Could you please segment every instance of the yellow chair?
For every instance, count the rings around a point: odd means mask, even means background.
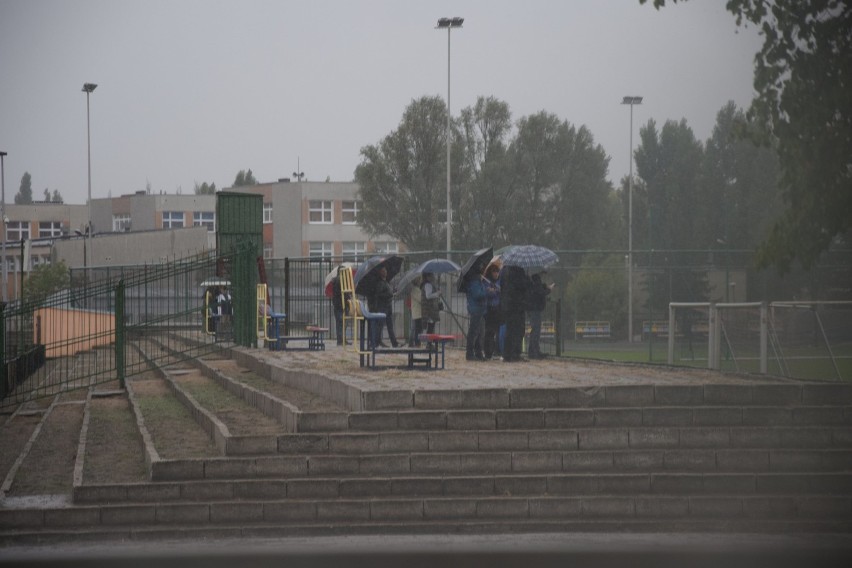
[[[351,267],[341,267],[338,272],[339,276],[341,293],[341,304],[344,308],[344,312],[342,320],[342,331],[345,344],[347,324],[349,321],[352,331],[351,330],[353,350],[358,351],[358,322],[364,319],[358,308],[358,304],[355,298],[354,275]]]

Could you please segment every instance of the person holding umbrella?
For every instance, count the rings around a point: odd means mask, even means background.
[[[495,353],[499,353],[499,345],[497,340],[499,329],[503,322],[502,314],[500,308],[500,289],[499,285],[500,265],[496,263],[490,263],[486,269],[485,277],[483,279],[487,297],[487,307],[485,317],[483,340],[483,350],[485,359],[491,359]]]
[[[469,324],[467,336],[466,360],[485,360],[483,353],[484,318],[487,310],[488,300],[486,289],[483,281],[484,277],[479,271],[468,277],[465,288],[469,318]]]
[[[435,325],[440,320],[441,302],[442,293],[435,283],[433,273],[423,273],[423,284],[421,285],[422,297],[421,301],[422,321],[425,327],[426,333],[430,334],[434,333]]]
[[[390,342],[393,347],[398,347],[398,342],[394,332],[393,319],[393,291],[388,281],[388,269],[384,266],[379,266],[377,273],[378,278],[368,298],[368,306],[371,312],[377,312],[386,314],[386,319],[377,323],[374,327],[373,332],[373,344],[380,347],[388,347],[382,341],[383,330],[386,324]]]
[[[542,322],[542,314],[546,306],[547,297],[550,294],[554,284],[547,285],[542,281],[540,272],[532,275],[528,292],[527,310],[529,315],[531,332],[529,336],[528,355],[529,359],[541,359],[545,357],[540,348],[540,341]]]
[[[523,268],[511,265],[504,265],[500,275],[501,308],[506,327],[503,351],[503,362],[510,362],[522,361],[521,356],[525,322],[525,312],[528,278]]]

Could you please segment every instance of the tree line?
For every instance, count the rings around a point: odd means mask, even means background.
[[[607,179],[610,160],[589,129],[544,111],[513,121],[508,103],[492,97],[482,97],[451,120],[451,199],[453,211],[453,248],[462,250],[533,242],[556,250],[627,249],[628,242],[629,181],[625,175],[616,189]],[[635,151],[636,169],[633,192],[633,248],[667,249],[755,248],[761,241],[781,206],[778,160],[770,148],[759,147],[736,136],[737,129],[748,119],[731,101],[719,110],[712,136],[702,143],[685,120],[667,120],[661,127],[652,119],[640,128],[640,142]],[[440,97],[424,96],[409,103],[397,128],[378,143],[363,147],[355,175],[364,205],[359,220],[368,232],[390,234],[414,250],[440,250],[445,239],[446,209],[446,106]]]

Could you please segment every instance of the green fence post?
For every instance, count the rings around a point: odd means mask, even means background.
[[[121,279],[115,289],[115,359],[117,376],[121,390],[125,388],[126,365],[125,357],[126,339],[125,330],[125,281]]]

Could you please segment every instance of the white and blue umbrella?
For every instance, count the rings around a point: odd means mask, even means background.
[[[548,248],[536,245],[520,245],[511,248],[501,255],[503,266],[514,266],[526,269],[530,269],[545,268],[558,262],[558,256]]]
[[[459,265],[449,259],[435,258],[424,262],[405,273],[397,284],[396,289],[396,295],[402,294],[408,290],[416,279],[426,273],[439,274],[458,272],[460,269]]]

